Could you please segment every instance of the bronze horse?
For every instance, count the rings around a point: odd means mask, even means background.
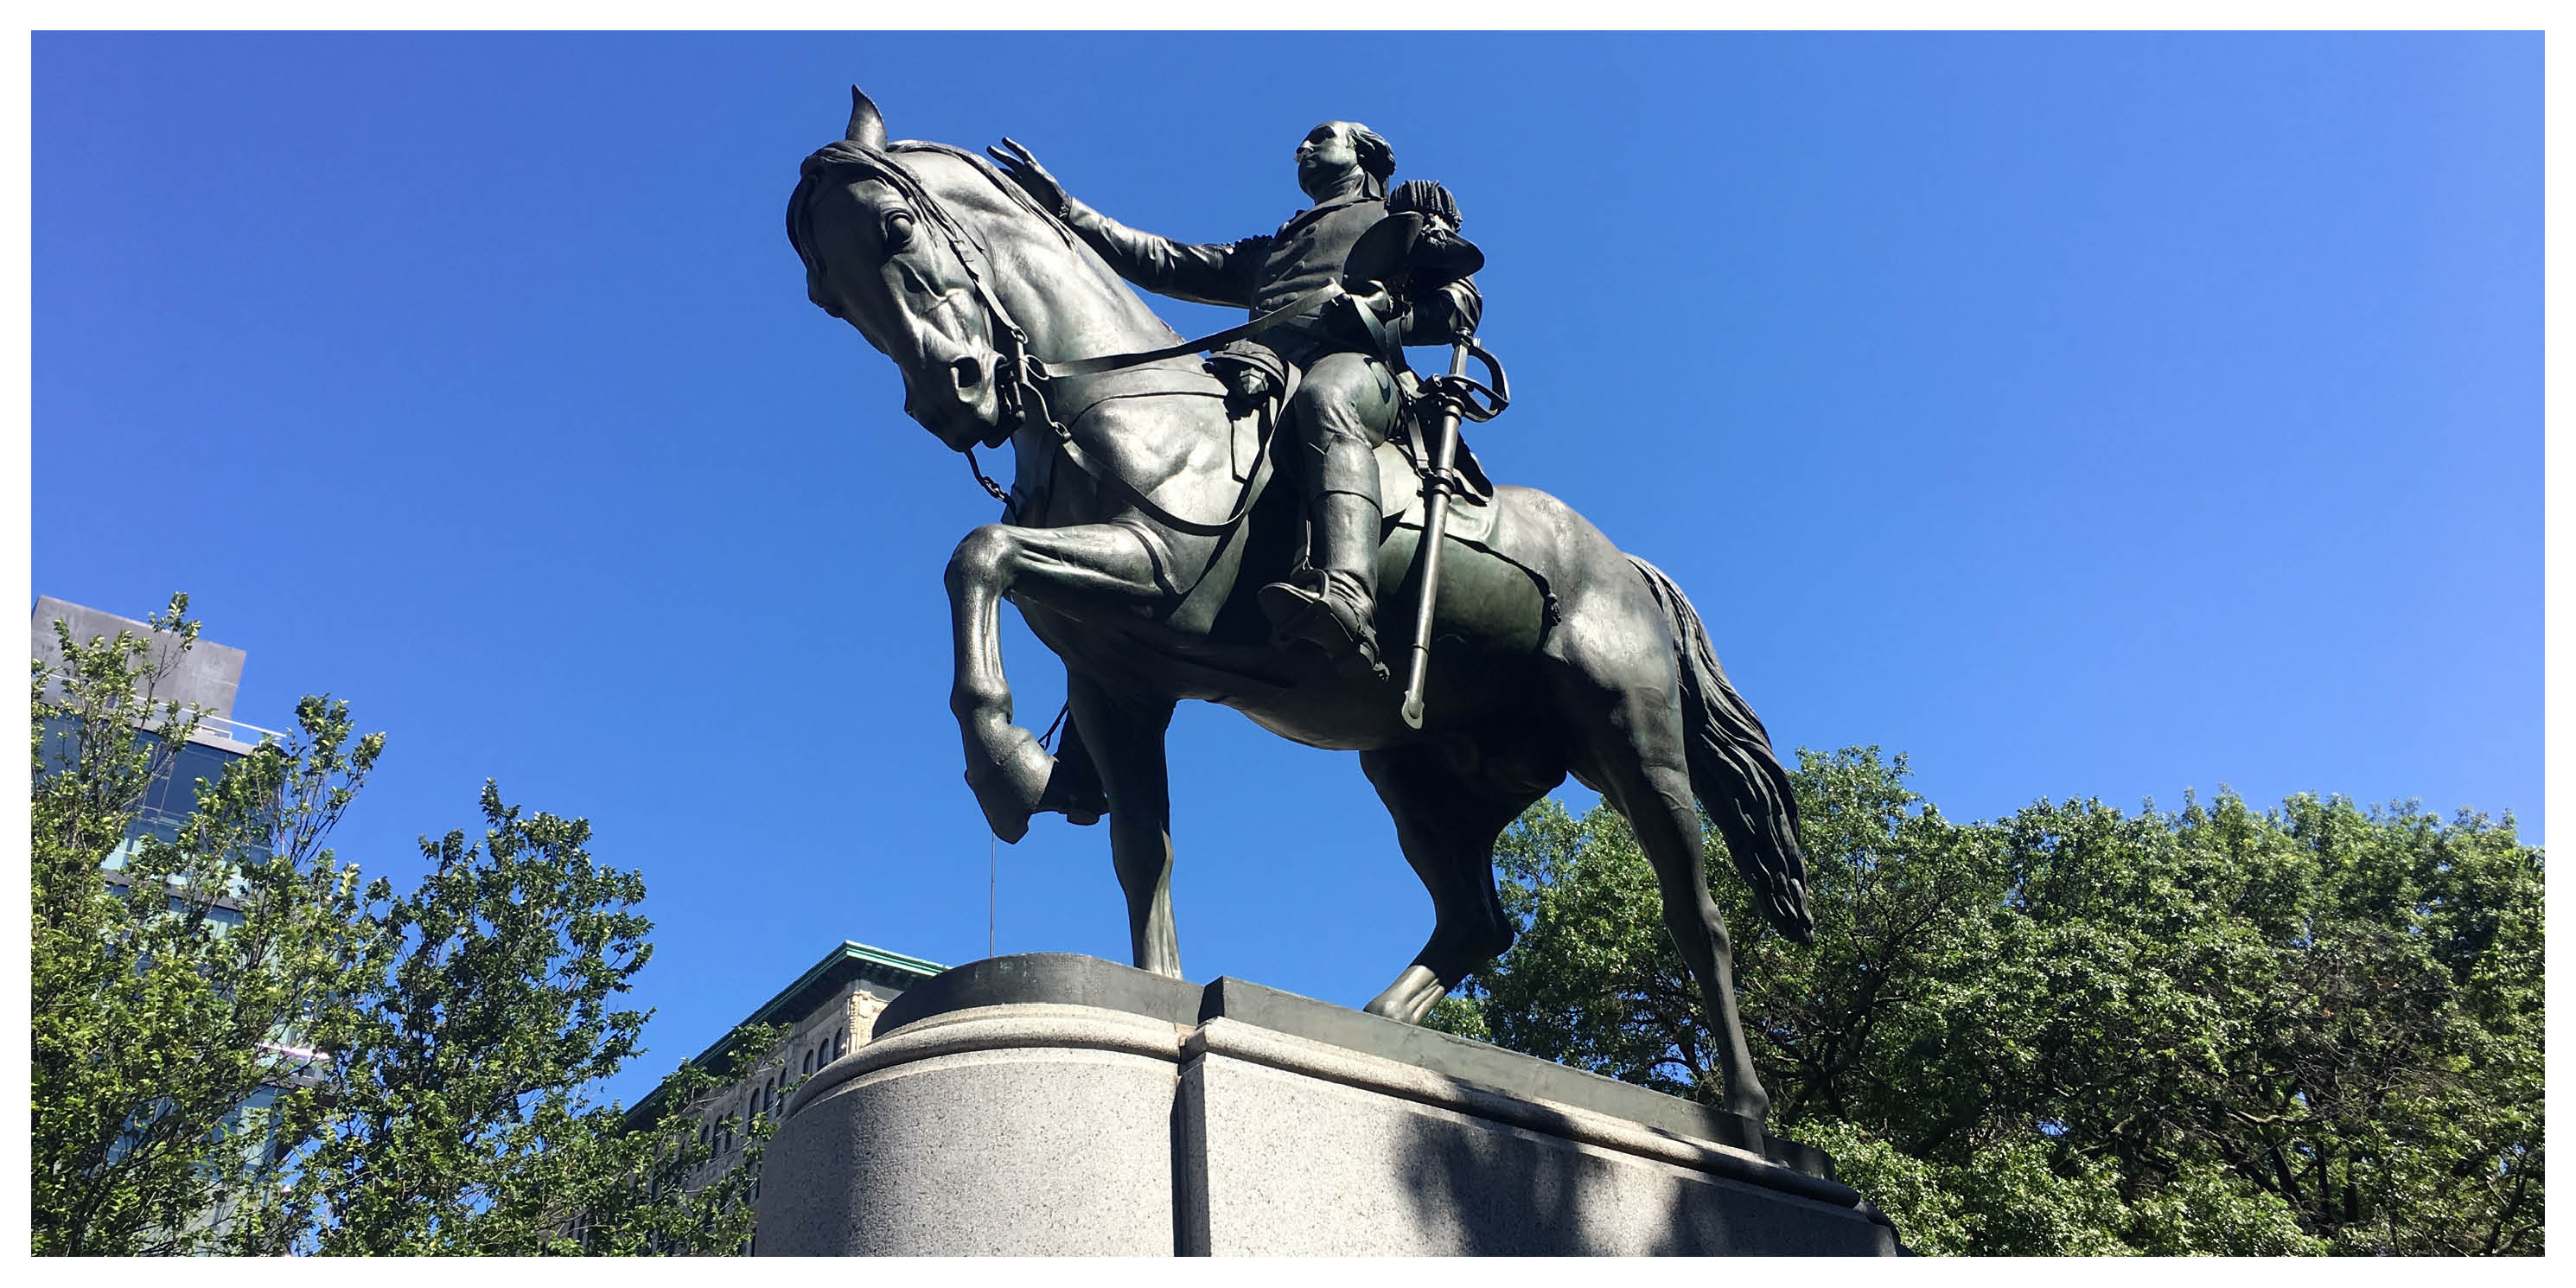
[[[1223,702],[1275,733],[1315,747],[1356,750],[1436,908],[1436,926],[1419,955],[1366,1009],[1417,1024],[1444,993],[1513,940],[1491,869],[1496,838],[1571,772],[1624,814],[1658,875],[1666,923],[1725,1038],[1726,1109],[1759,1121],[1768,1109],[1737,1017],[1728,933],[1706,886],[1699,799],[1772,923],[1801,943],[1812,936],[1794,795],[1761,724],[1725,678],[1696,612],[1670,580],[1544,491],[1501,485],[1484,504],[1458,506],[1437,591],[1428,720],[1416,731],[1399,718],[1402,680],[1275,646],[1251,593],[1296,557],[1292,487],[1270,491],[1266,440],[1192,356],[1079,377],[1046,375],[1046,364],[1165,348],[1180,340],[1093,252],[982,157],[938,144],[888,141],[878,109],[856,90],[847,137],[807,157],[786,217],[815,304],[849,323],[902,370],[908,412],[953,451],[1012,445],[1017,471],[1005,519],[967,533],[946,568],[955,648],[951,707],[961,723],[968,779],[996,835],[1015,842],[1041,809],[1086,815],[1081,799],[1104,791],[1115,869],[1128,903],[1134,965],[1172,977],[1182,973],[1171,909],[1166,728],[1179,699]],[[1067,667],[1070,725],[1097,771],[1096,789],[1018,725],[1000,658],[997,607],[1007,597]],[[1419,594],[1413,571],[1420,505],[1388,517],[1378,624],[1390,657],[1409,649]],[[1420,489],[1390,446],[1386,495],[1400,500]]]

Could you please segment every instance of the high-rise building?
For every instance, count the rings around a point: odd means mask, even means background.
[[[101,861],[109,884],[127,897],[135,897],[123,872],[129,858],[147,835],[173,840],[195,807],[194,783],[218,781],[229,764],[251,753],[263,740],[285,741],[282,735],[232,718],[246,651],[200,639],[182,653],[176,637],[139,621],[49,597],[38,597],[31,619],[31,656],[55,668],[65,661],[54,623],[62,622],[76,644],[87,645],[125,632],[153,644],[148,666],[164,670],[151,695],[156,702],[176,702],[199,717],[184,744],[159,760],[138,812],[120,843]],[[280,1033],[260,1044],[273,1076],[229,1116],[223,1130],[231,1135],[251,1112],[265,1110],[284,1091],[315,1079],[327,1054],[302,1047],[291,1034]],[[243,913],[234,888],[207,895],[206,921],[218,935],[243,922]],[[47,760],[68,760],[73,749],[53,741],[77,736],[71,727],[48,728]],[[244,1139],[243,1148],[254,1155],[272,1155],[278,1143],[266,1133]],[[147,743],[159,743],[166,732],[144,727],[137,736]],[[209,1213],[200,1219],[220,1222],[222,1213]]]
[[[284,736],[231,718],[247,652],[201,639],[183,653],[175,637],[142,622],[49,597],[38,597],[31,619],[31,655],[39,662],[58,668],[64,660],[54,624],[61,621],[75,642],[85,645],[124,632],[153,643],[149,666],[168,669],[151,696],[195,710],[199,719],[185,744],[166,759],[150,785],[137,820],[118,849],[106,857],[104,865],[117,885],[127,857],[146,834],[171,839],[193,809],[193,783],[219,780],[228,764],[250,753],[261,741]],[[218,901],[215,920],[237,925],[240,913],[227,897]],[[146,742],[159,742],[160,733],[147,729],[139,734]],[[70,729],[48,730],[49,737],[71,737]]]

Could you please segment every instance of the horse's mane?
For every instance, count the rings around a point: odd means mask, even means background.
[[[934,142],[905,140],[890,143],[887,150],[892,153],[921,152],[947,156],[962,161],[982,176],[1011,201],[1057,234],[1070,249],[1083,244],[1057,213],[1041,206],[1017,183],[1011,180],[988,158],[965,149]]]
[[[986,158],[948,144],[911,140],[892,141],[881,149],[849,139],[828,144],[808,156],[801,165],[799,182],[789,201],[786,216],[787,236],[808,271],[809,300],[836,317],[840,315],[823,292],[824,269],[812,241],[810,204],[821,184],[834,174],[855,171],[893,183],[918,199],[932,196],[922,178],[896,158],[911,153],[938,155],[961,161],[1003,195],[1007,202],[1039,221],[1078,254],[1083,244],[1057,214],[1044,208]],[[980,242],[935,200],[920,200],[925,217],[937,220],[952,234],[971,242]]]

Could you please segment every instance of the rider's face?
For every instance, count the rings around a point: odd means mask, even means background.
[[[1332,121],[1318,125],[1298,145],[1294,153],[1300,187],[1311,197],[1320,199],[1341,187],[1360,169],[1357,153],[1347,122]]]

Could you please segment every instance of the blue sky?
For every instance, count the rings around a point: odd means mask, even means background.
[[[945,554],[995,507],[901,410],[894,369],[807,302],[780,215],[803,154],[838,136],[849,82],[866,85],[899,137],[1028,143],[1080,197],[1131,224],[1204,241],[1264,232],[1300,206],[1288,149],[1318,119],[1358,118],[1393,140],[1402,177],[1447,181],[1488,257],[1484,339],[1510,362],[1519,402],[1474,439],[1496,477],[1551,489],[1683,584],[1782,751],[1868,744],[1911,755],[1918,788],[1956,818],[1994,818],[2042,796],[2165,805],[2230,784],[2260,805],[2301,790],[2504,812],[2542,840],[2542,41],[2537,35],[1344,36],[1310,35],[38,35],[33,54],[33,589],[139,618],[184,588],[216,640],[249,650],[241,717],[276,726],[307,690],[342,696],[391,749],[340,838],[343,856],[407,881],[417,834],[469,825],[486,775],[517,803],[593,819],[601,858],[646,872],[659,950],[642,979],[654,1071],[692,1052],[844,937],[950,963],[985,953],[988,851],[946,708]],[[1232,974],[1355,1006],[1397,974],[1428,932],[1429,908],[1353,758],[1278,742],[1222,708],[1190,706],[1174,729],[1178,927],[1192,977]],[[998,947],[1126,954],[1104,832],[1051,820],[998,856]],[[1041,726],[1061,696],[1061,670],[1013,620],[1007,644],[1024,720]],[[1438,40],[1444,57],[1368,65],[1355,44]],[[1185,332],[1225,325],[1219,311],[1161,302]]]

